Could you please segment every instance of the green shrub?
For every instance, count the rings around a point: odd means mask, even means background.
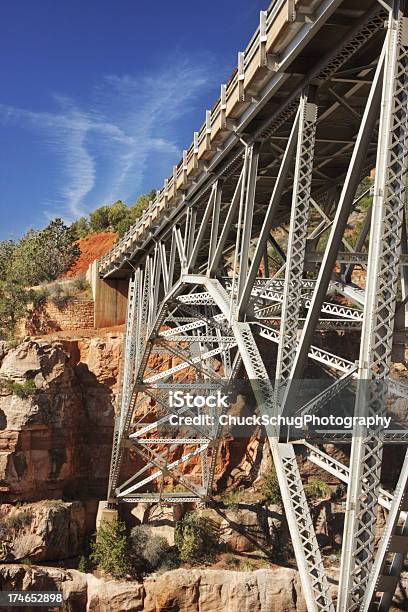
[[[73,237],[70,230],[61,219],[56,218],[49,223],[47,227],[39,231],[29,230],[15,246],[11,263],[7,275],[10,280],[17,280],[27,287],[54,280],[67,270],[71,268],[79,256],[80,250],[77,245],[73,243]]]
[[[12,390],[13,394],[21,398],[25,398],[30,396],[34,394],[36,390],[35,380],[30,379],[24,382],[23,384],[15,383],[12,386]]]
[[[72,280],[70,284],[72,288],[75,292],[79,292],[84,291],[90,287],[85,275],[78,275]]]
[[[89,567],[89,560],[86,556],[82,555],[79,560],[78,563],[77,567],[78,571],[85,573],[88,571]]]
[[[241,500],[241,491],[237,489],[238,490],[229,491],[223,494],[221,498],[222,500],[223,505],[227,508],[234,509],[238,508],[239,504]]]
[[[162,536],[152,534],[152,529],[147,525],[139,525],[132,529],[130,537],[130,543],[135,569],[140,573],[153,571],[164,566],[168,569],[177,566],[177,557],[173,548],[169,544],[167,540]]]
[[[36,386],[34,380],[31,379],[26,381],[23,383],[18,383],[13,381],[9,379],[0,379],[0,389],[5,390],[21,398],[25,398],[30,396],[34,394],[36,390]]]
[[[13,337],[13,338],[8,340],[7,343],[7,349],[10,350],[17,348],[21,343],[22,339],[17,337]],[[1,333],[0,335],[1,337]]]
[[[30,509],[23,509],[16,513],[15,512],[7,516],[5,520],[5,524],[9,529],[18,530],[30,524],[33,519],[33,511]]]
[[[70,230],[73,237],[73,240],[77,240],[81,239],[85,237],[89,234],[91,230],[90,225],[86,217],[81,217],[70,225]]]
[[[274,468],[272,467],[271,471],[264,475],[261,486],[261,492],[264,496],[265,500],[268,504],[281,505],[282,503],[282,498],[277,476]]]
[[[322,481],[318,480],[314,480],[304,486],[304,489],[307,499],[312,500],[327,497],[331,492],[330,486],[326,483]]]
[[[40,287],[40,288],[33,290],[33,295],[32,295],[34,307],[39,306],[44,303],[47,299],[49,295],[49,291],[47,287]]]
[[[69,286],[65,287],[59,284],[56,284],[49,288],[49,293],[48,297],[51,302],[59,309],[65,308],[73,296],[69,290]]]
[[[125,531],[125,525],[117,520],[112,521],[103,521],[100,526],[95,539],[91,546],[92,551],[91,558],[98,568],[118,578],[131,574],[133,569],[132,562],[131,553],[127,537]]]
[[[109,227],[109,206],[101,206],[90,213],[90,227],[93,232],[99,232],[107,230]]]
[[[183,519],[176,524],[175,537],[175,544],[181,561],[191,563],[197,563],[206,559],[211,559],[217,548],[218,539],[215,525],[210,521],[198,516],[196,512],[190,512],[185,515]]]
[[[0,277],[0,339],[7,340],[13,340],[17,324],[26,313],[28,305],[31,300],[31,292],[26,289],[20,281],[10,280],[8,278],[4,279]]]

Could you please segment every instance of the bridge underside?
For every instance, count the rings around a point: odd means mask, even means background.
[[[408,125],[408,19],[399,1],[389,13],[377,2],[358,3],[337,2],[326,16],[282,73],[282,84],[237,134],[236,142],[207,174],[205,182],[187,189],[181,202],[152,225],[136,249],[121,259],[115,255],[99,269],[105,278],[130,278],[122,384],[115,432],[109,488],[109,501],[207,502],[211,499],[223,432],[218,419],[193,426],[171,426],[171,415],[197,415],[196,408],[171,406],[170,394],[178,391],[207,396],[221,389],[236,398],[235,382],[242,379],[259,416],[320,414],[335,398],[352,397],[355,416],[384,417],[391,399],[408,396],[408,388],[391,376],[392,363],[405,351],[408,273],[405,193]],[[286,428],[269,423],[264,430],[272,454],[308,610],[335,610],[333,600],[299,471],[296,450],[301,446],[310,461],[348,485],[342,556],[337,601],[338,611],[389,609],[408,548],[408,453],[403,461],[393,495],[380,489],[384,445],[396,444],[404,456],[408,434],[399,422],[387,430],[376,423],[373,427],[356,426],[353,431],[304,431],[301,439],[292,439]],[[350,464],[344,466],[321,450],[325,442],[350,446]],[[389,511],[380,545],[374,546],[378,505]],[[358,190],[362,178],[375,166],[375,180],[371,194]],[[325,381],[317,393],[304,392],[304,381]],[[201,408],[200,415],[219,416],[216,407]],[[335,339],[335,352],[322,347],[327,338]],[[350,338],[359,351],[350,356]]]

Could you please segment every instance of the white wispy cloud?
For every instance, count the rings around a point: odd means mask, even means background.
[[[195,98],[207,88],[215,83],[214,67],[208,58],[198,63],[178,56],[150,75],[109,75],[96,85],[90,98],[89,107],[85,108],[69,97],[60,95],[54,97],[57,110],[53,112],[44,112],[12,107],[0,104],[0,122],[13,124],[19,127],[38,131],[46,145],[51,148],[57,162],[59,175],[57,193],[47,194],[47,207],[44,213],[49,217],[59,215],[70,221],[85,213],[99,204],[119,198],[127,200],[135,196],[142,188],[148,165],[153,160],[168,163],[168,174],[171,174],[171,164],[177,162],[181,153],[176,127],[181,119],[190,112]]]
[[[183,115],[187,115],[194,99],[205,87],[214,82],[214,75],[211,69],[212,62],[197,65],[184,58],[179,58],[154,74],[138,77],[112,75],[106,78],[106,89],[114,92],[118,103],[115,108],[115,123],[132,137],[132,142],[128,148],[120,157],[111,187],[112,191],[106,197],[111,200],[114,193],[123,192],[125,198],[140,190],[150,156],[155,152],[163,154],[174,163],[178,162],[181,152],[173,126]],[[169,175],[171,170],[169,165]]]

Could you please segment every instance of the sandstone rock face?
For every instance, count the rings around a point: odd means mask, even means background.
[[[295,570],[279,567],[248,572],[235,572],[227,570],[181,569],[151,576],[142,582],[105,580],[73,570],[66,571],[43,567],[27,567],[16,565],[2,565],[0,569],[0,588],[4,590],[9,589],[61,589],[75,612],[117,612],[132,611],[157,612],[161,610],[175,610],[182,612],[306,612],[306,607],[300,588],[299,576]]]
[[[1,590],[35,591],[62,591],[64,598],[69,601],[72,610],[76,612],[87,611],[87,575],[74,570],[67,571],[51,567],[28,566],[12,564],[10,565],[0,565],[0,586]],[[24,607],[24,612],[37,612],[39,607]]]
[[[21,397],[8,391],[1,391],[0,400],[0,502],[33,501],[43,499],[58,499],[64,497],[79,498],[84,494],[88,497],[103,497],[106,493],[112,438],[116,387],[122,334],[110,334],[104,339],[93,338],[62,342],[35,341],[28,338],[16,349],[8,351],[1,361],[0,377],[21,386],[31,379],[35,384],[35,392],[31,395]]]
[[[273,556],[274,549],[282,546],[283,524],[283,518],[281,511],[278,507],[272,507],[268,509],[262,506],[254,505],[250,507],[243,505],[235,509],[234,508],[221,511],[223,517],[220,524],[220,538],[228,551],[239,553],[244,552],[250,552],[263,549]]]
[[[181,569],[166,573],[160,576],[154,575],[144,581],[145,592],[144,611],[149,612],[155,612],[159,610],[178,610],[185,612],[232,612],[236,611],[247,612],[306,612],[306,607],[300,591],[300,585],[297,572],[287,568],[277,567],[272,569],[263,569],[252,572],[235,572],[227,570],[189,570]]]
[[[3,545],[0,554],[0,561],[14,561],[29,558],[31,562],[48,561],[59,561],[79,555],[82,551],[86,532],[86,509],[80,502],[63,502],[59,500],[51,500],[27,505],[19,508],[8,508],[4,506],[0,508],[3,512],[0,521],[3,532]]]
[[[108,580],[74,570],[65,570],[49,567],[13,565],[0,565],[0,590],[61,590],[65,600],[69,602],[71,611],[80,612],[156,612],[173,610],[179,612],[307,612],[306,605],[301,590],[298,573],[292,569],[281,567],[276,567],[248,572],[237,572],[226,570],[194,569],[180,569],[150,576],[142,582]],[[406,609],[406,592],[408,588],[408,575],[405,571],[401,577],[401,583],[398,588],[391,611]],[[24,607],[25,612],[36,612],[37,608]],[[339,572],[328,571],[335,581]],[[333,586],[331,595],[335,595]]]
[[[87,577],[87,599],[86,612],[140,612],[145,610],[144,604],[145,592],[142,583],[132,581],[126,582],[122,582],[111,580],[102,580],[88,574]]]
[[[138,503],[131,511],[132,516],[136,519],[137,524],[145,524],[152,528],[152,533],[156,536],[164,537],[170,545],[174,545],[175,530],[176,522],[182,518],[184,510],[182,504],[178,504],[170,507],[162,506],[158,504],[142,503]]]

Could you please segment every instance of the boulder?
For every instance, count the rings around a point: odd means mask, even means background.
[[[99,579],[92,575],[87,574],[87,603],[86,612],[141,612],[145,610],[144,601],[145,591],[142,583],[131,581],[125,581],[107,580]]]
[[[250,505],[240,504],[236,507],[220,511],[223,518],[220,524],[220,538],[228,551],[238,553],[263,550],[273,557],[278,558],[288,541],[288,532],[286,522],[279,506],[271,505],[267,507],[257,504]]]
[[[3,528],[3,545],[0,555],[0,561],[14,561],[28,558],[31,562],[48,561],[61,561],[81,554],[86,533],[86,514],[85,507],[79,502],[65,502],[58,500],[49,500],[11,509],[3,507],[3,513],[0,522]]]
[[[85,612],[87,608],[87,575],[75,570],[66,570],[50,567],[31,566],[14,564],[12,565],[0,565],[0,590],[35,591],[61,591],[65,600],[69,602],[71,610],[78,612]],[[37,612],[40,608],[28,606],[24,608],[24,612]]]
[[[262,569],[251,572],[237,572],[226,570],[179,569],[159,575],[154,575],[144,580],[145,595],[144,608],[145,612],[155,612],[159,610],[178,610],[182,612],[242,612],[306,612],[306,607],[300,591],[300,584],[297,572],[289,568],[277,567],[272,569]]]
[[[170,545],[174,545],[174,537],[176,522],[180,520],[183,516],[185,511],[185,505],[181,503],[170,506],[163,506],[158,504],[146,503],[139,503],[134,506],[131,511],[132,516],[136,518],[138,524],[145,524],[152,528],[152,535],[164,537]]]

